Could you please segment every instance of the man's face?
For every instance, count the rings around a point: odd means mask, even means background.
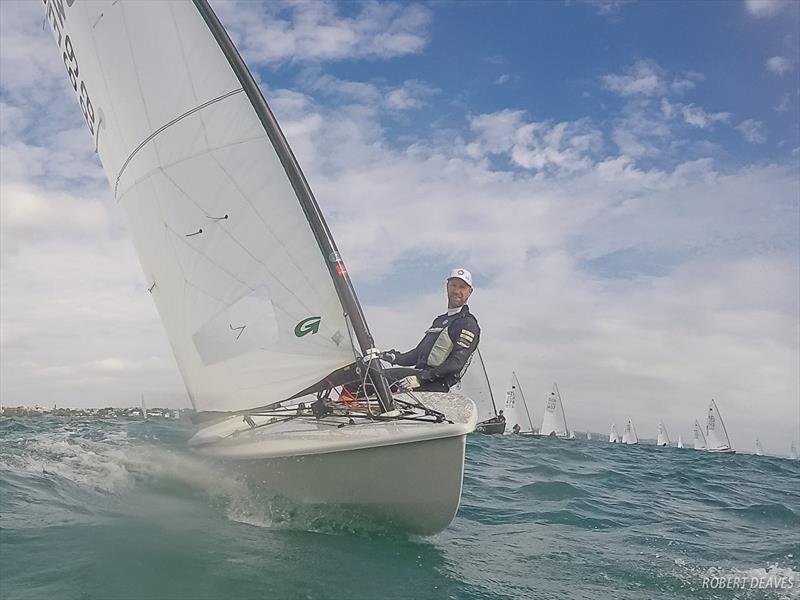
[[[472,292],[472,288],[460,278],[454,277],[447,280],[448,308],[459,308],[465,304]]]

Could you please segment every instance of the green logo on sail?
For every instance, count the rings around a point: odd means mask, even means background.
[[[310,333],[314,334],[318,333],[321,319],[321,317],[317,316],[307,318],[299,322],[295,327],[294,332],[297,337],[302,337]]]

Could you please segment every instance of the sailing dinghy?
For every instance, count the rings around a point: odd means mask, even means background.
[[[615,423],[612,423],[609,436],[609,443],[618,443],[620,440],[618,432]]]
[[[693,436],[694,440],[694,444],[693,446],[695,450],[705,450],[707,446],[706,439],[704,434],[702,428],[696,419],[694,426]]]
[[[684,444],[683,444],[681,435],[680,434],[677,443],[677,448],[682,449],[684,448]]]
[[[234,465],[276,493],[307,503],[353,506],[371,511],[417,533],[431,534],[446,528],[456,514],[462,489],[465,441],[477,422],[474,402],[460,395],[443,393],[393,394],[391,370],[384,368],[346,269],[317,202],[264,97],[207,0],[181,2],[112,0],[82,1],[44,0],[45,12],[115,198],[127,213],[130,234],[192,403],[198,414],[213,417],[188,443],[196,453]]]
[[[658,425],[658,429],[657,446],[670,446],[670,441],[667,430],[662,421],[659,421]]]
[[[507,434],[516,434],[530,436],[534,434],[534,430],[529,410],[520,385],[515,372],[512,372],[511,381],[507,390],[504,410],[507,426],[505,432]]]
[[[630,445],[638,444],[639,440],[637,435],[631,418],[629,417],[627,420],[625,428],[623,432],[622,443]]]
[[[469,366],[463,375],[455,391],[473,400],[477,407],[479,421],[475,429],[476,433],[495,434],[501,434],[505,432],[506,422],[498,420],[498,414],[490,383],[480,349],[476,349]],[[475,361],[478,364],[472,365]]]
[[[540,430],[537,437],[556,437],[561,439],[574,440],[575,436],[568,428],[562,399],[557,384],[554,383],[553,390],[547,400]]]
[[[764,452],[763,447],[760,441],[760,439],[756,438],[755,445],[755,455],[759,456],[763,456]]]
[[[707,449],[710,452],[723,453],[736,453],[732,447],[724,423],[714,400],[712,399],[709,406],[708,413],[706,431]]]

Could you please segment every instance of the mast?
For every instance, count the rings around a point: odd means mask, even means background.
[[[340,301],[350,321],[362,352],[369,361],[369,370],[373,373],[372,381],[376,389],[380,405],[384,412],[392,410],[394,403],[380,360],[371,360],[377,353],[373,339],[345,266],[338,252],[333,238],[311,189],[271,110],[241,56],[216,15],[206,0],[193,0],[195,6],[207,25],[240,82],[278,156],[295,192],[324,258]]]
[[[524,395],[515,372],[512,371],[512,375],[520,391],[521,396],[523,401],[523,405],[525,408],[526,414],[528,418],[530,427],[532,432],[534,432],[534,428]]]
[[[567,424],[563,402],[556,382],[554,382],[554,385],[556,393],[561,410],[563,423],[564,423],[565,433],[566,437],[570,437],[570,431]]]
[[[481,354],[479,349],[476,349],[478,356],[489,390],[490,397],[495,417],[496,417],[498,412],[496,406],[491,386],[486,368]]]

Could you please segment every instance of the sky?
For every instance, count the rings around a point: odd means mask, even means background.
[[[239,2],[215,0],[212,4],[252,70],[307,176],[337,241],[379,347],[408,350],[445,306],[444,277],[456,265],[472,270],[476,287],[469,305],[482,326],[481,348],[496,397],[502,398],[513,369],[518,375],[536,422],[541,420],[545,399],[557,380],[572,429],[604,432],[631,416],[642,438],[655,438],[660,419],[674,438],[691,439],[692,423],[704,418],[710,398],[716,398],[735,448],[751,452],[758,436],[768,453],[786,454],[800,428],[800,3],[775,1],[683,2],[596,0],[553,2]],[[182,383],[117,205],[96,156],[39,2],[4,0],[0,4],[0,391],[4,405],[129,406],[144,395],[149,405],[188,406]]]

